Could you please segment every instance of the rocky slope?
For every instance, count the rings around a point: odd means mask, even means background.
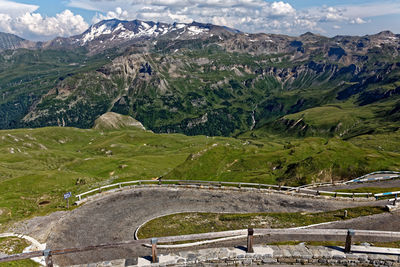
[[[11,49],[26,48],[33,48],[35,47],[35,43],[24,39],[12,34],[4,33],[0,32],[0,51],[5,50]]]
[[[146,130],[145,129],[142,124],[133,118],[129,116],[124,116],[113,112],[109,112],[104,114],[97,119],[95,120],[93,129],[105,129],[114,130],[132,127],[137,128],[144,130]]]

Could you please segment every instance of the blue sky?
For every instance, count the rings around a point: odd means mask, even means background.
[[[0,31],[12,33],[31,40],[46,40],[59,36],[69,36],[81,33],[92,24],[104,19],[116,18],[126,20],[138,19],[165,22],[186,22],[197,21],[229,26],[247,32],[255,32],[278,33],[293,35],[298,35],[308,31],[328,36],[341,35],[359,35],[372,34],[385,30],[390,30],[396,33],[400,33],[400,0],[267,0],[104,0],[0,0]]]

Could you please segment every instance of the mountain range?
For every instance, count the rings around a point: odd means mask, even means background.
[[[290,135],[309,136],[337,136],[349,138],[367,133],[396,131],[399,127],[400,93],[400,36],[387,31],[368,36],[337,36],[330,38],[308,32],[298,37],[265,33],[250,34],[226,27],[199,23],[157,23],[149,21],[122,21],[114,19],[99,22],[80,35],[43,42],[31,42],[10,34],[0,34],[0,129],[28,127],[63,126],[90,128],[98,117],[110,111],[134,117],[147,128],[155,132],[235,136],[251,131],[253,136],[261,136],[266,132],[277,132]]]

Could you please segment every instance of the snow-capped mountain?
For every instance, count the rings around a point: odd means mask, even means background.
[[[82,46],[94,41],[103,41],[129,40],[146,37],[156,37],[160,35],[164,35],[173,29],[173,26],[163,23],[155,23],[151,21],[147,22],[137,20],[131,21],[122,21],[114,19],[110,20],[102,21],[92,26],[80,36],[76,36],[76,42]]]
[[[82,34],[66,38],[57,38],[48,42],[43,43],[43,47],[52,48],[79,47],[87,47],[90,51],[95,52],[101,51],[110,48],[127,44],[131,44],[140,41],[154,39],[186,40],[191,39],[204,39],[216,36],[223,38],[240,32],[240,31],[226,27],[194,22],[188,24],[184,23],[175,23],[171,24],[137,20],[129,21],[125,21],[114,19],[97,22]]]

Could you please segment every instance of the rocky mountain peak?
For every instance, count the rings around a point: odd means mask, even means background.
[[[3,50],[12,49],[25,48],[29,48],[34,46],[34,43],[26,40],[20,37],[13,34],[0,32],[0,51]]]

